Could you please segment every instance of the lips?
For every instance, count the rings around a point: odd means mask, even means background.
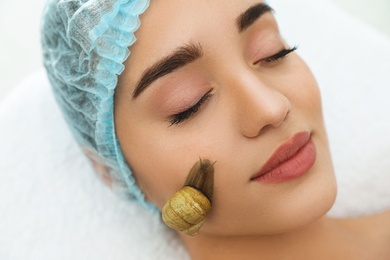
[[[316,148],[314,142],[312,141],[310,132],[299,132],[280,146],[276,150],[256,175],[250,179],[253,181],[258,181],[264,183],[280,183],[294,179],[306,173],[314,164],[316,160]]]

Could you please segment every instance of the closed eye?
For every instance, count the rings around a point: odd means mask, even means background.
[[[179,124],[184,121],[188,119],[199,111],[199,110],[204,103],[204,102],[208,100],[212,95],[211,93],[212,89],[206,93],[195,105],[184,111],[176,114],[170,117],[170,125],[168,126],[171,126],[175,124]]]
[[[294,48],[284,49],[273,55],[269,57],[262,59],[255,63],[271,63],[280,60],[284,58],[289,54],[294,51],[297,50],[297,46],[292,47]]]

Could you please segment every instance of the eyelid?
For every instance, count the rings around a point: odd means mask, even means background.
[[[175,124],[177,125],[193,116],[193,115],[197,113],[202,106],[213,94],[211,93],[213,89],[211,89],[197,101],[197,103],[184,111],[180,112],[169,117],[169,121],[170,123],[169,127]]]
[[[262,59],[254,63],[257,64],[265,64],[274,62],[284,58],[289,54],[295,51],[299,47],[295,46],[291,48],[284,48],[280,51],[275,54],[272,55],[268,57]]]

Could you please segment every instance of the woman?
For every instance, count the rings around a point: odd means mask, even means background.
[[[336,185],[322,115],[320,95],[314,78],[305,64],[281,36],[270,7],[262,1],[188,1],[168,0],[163,2],[126,1],[50,2],[46,11],[43,34],[45,64],[57,98],[77,139],[95,162],[107,183],[116,187],[125,187],[125,192],[147,207],[161,210],[167,200],[183,186],[189,170],[199,157],[215,161],[215,171],[212,208],[198,234],[193,237],[180,234],[192,259],[323,259],[389,259],[390,227],[389,212],[366,218],[336,220],[324,216],[333,204],[336,194]],[[142,13],[139,30],[137,16]],[[138,40],[134,44],[133,32]],[[128,59],[128,47],[132,53]]]

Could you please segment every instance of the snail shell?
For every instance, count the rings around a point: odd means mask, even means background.
[[[164,206],[162,210],[162,216],[164,223],[173,229],[177,230],[189,235],[195,235],[198,231],[202,225],[208,212],[210,211],[211,207],[211,202],[203,193],[196,189],[189,186],[185,186],[174,194],[167,202]]]

